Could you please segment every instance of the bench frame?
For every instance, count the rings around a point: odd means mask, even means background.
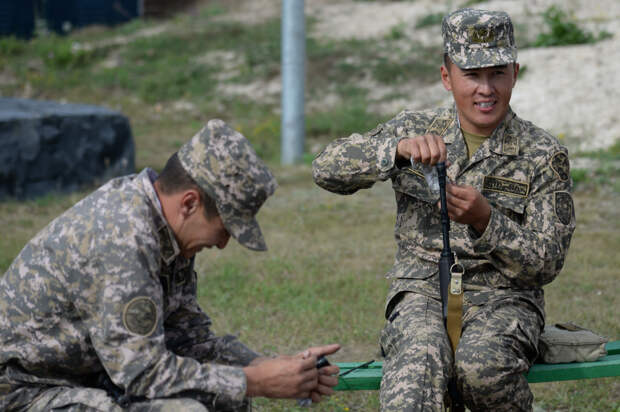
[[[528,382],[533,383],[612,377],[620,377],[620,341],[613,341],[606,344],[607,355],[595,362],[589,362],[558,364],[534,364],[526,375]],[[363,368],[354,370],[339,378],[339,384],[333,389],[342,391],[353,390],[379,390],[382,374],[382,362],[374,362]],[[363,362],[342,362],[337,364],[341,370],[341,374],[359,366]]]

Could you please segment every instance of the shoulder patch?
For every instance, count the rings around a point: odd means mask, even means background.
[[[484,176],[483,185],[483,191],[491,191],[519,197],[527,197],[529,190],[529,183],[523,182],[517,180],[496,176]]]
[[[154,301],[149,297],[145,296],[141,296],[133,299],[125,305],[123,312],[123,323],[126,329],[131,332],[139,335],[148,336],[153,333],[157,324],[157,309]]]
[[[551,166],[552,170],[556,173],[561,181],[567,181],[570,177],[570,169],[568,156],[564,152],[559,152],[552,157],[551,162]]]
[[[375,127],[375,128],[368,132],[369,137],[373,137],[377,135],[382,132],[383,128],[383,124],[379,124],[379,125]]]
[[[563,191],[559,191],[554,193],[554,210],[557,217],[564,225],[568,225],[572,220],[574,214],[574,210],[572,196],[567,192]]]

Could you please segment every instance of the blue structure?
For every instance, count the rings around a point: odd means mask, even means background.
[[[140,12],[140,0],[45,0],[44,12],[48,28],[60,34],[65,34],[68,28],[75,28],[84,27],[93,24],[113,25],[128,21],[138,16]]]
[[[0,0],[0,36],[15,36],[19,38],[28,39],[32,37],[34,30],[34,0]]]
[[[141,0],[0,0],[0,36],[15,36],[19,38],[28,39],[33,36],[35,25],[35,15],[45,18],[48,29],[60,34],[64,34],[73,28],[84,27],[93,24],[113,25],[129,21],[141,15]]]

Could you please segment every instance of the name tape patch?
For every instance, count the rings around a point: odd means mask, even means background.
[[[495,176],[485,176],[483,183],[483,190],[497,192],[519,197],[527,197],[529,190],[529,183],[527,183],[507,178]]]

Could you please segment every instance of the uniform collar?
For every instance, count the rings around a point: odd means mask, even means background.
[[[154,211],[154,223],[159,237],[161,254],[163,260],[168,265],[180,255],[180,248],[172,230],[168,224],[163,214],[161,203],[158,197],[153,184],[158,174],[153,170],[149,168],[145,168],[138,176],[147,197]]]
[[[510,127],[512,119],[516,116],[510,107],[505,117],[492,134],[489,139],[490,145],[490,150],[497,154],[510,155],[515,156],[519,154],[519,138]],[[450,144],[454,143],[455,139],[462,136],[460,129],[460,124],[455,104],[452,108],[441,111],[432,123],[443,122],[448,124],[444,138],[445,143]]]
[[[460,124],[455,104],[450,108],[443,109],[436,117],[432,124],[445,125],[444,142],[448,145],[452,160],[452,164],[448,170],[448,176],[452,179],[454,179],[472,165],[477,162],[494,154],[500,155],[517,156],[519,153],[519,137],[512,125],[512,119],[516,116],[510,107],[505,117],[493,132],[491,136],[483,143],[471,159],[468,157],[467,148],[460,128]]]

